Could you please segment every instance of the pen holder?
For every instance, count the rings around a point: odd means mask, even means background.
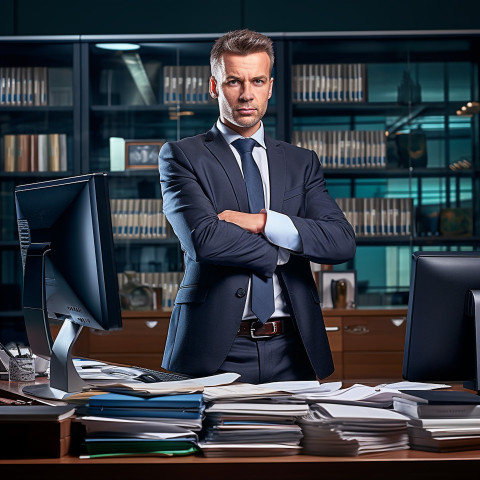
[[[29,382],[35,380],[35,376],[34,359],[31,357],[16,357],[14,358],[10,358],[9,363],[9,381]]]

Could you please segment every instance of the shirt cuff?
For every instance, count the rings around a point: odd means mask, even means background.
[[[264,231],[265,237],[272,243],[280,247],[296,252],[301,252],[301,240],[298,231],[290,218],[286,215],[270,210],[265,210],[267,214],[267,218]]]

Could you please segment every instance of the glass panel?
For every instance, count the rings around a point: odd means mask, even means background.
[[[472,77],[472,64],[465,62],[450,62],[447,64],[448,78],[448,92],[450,101],[459,101],[463,102],[467,100],[474,100],[471,81]]]
[[[371,102],[392,103],[396,103],[398,99],[398,88],[401,83],[404,73],[407,67],[405,63],[369,63],[367,67],[368,81],[368,101]]]
[[[210,75],[209,58],[211,41],[199,41],[194,43],[181,42],[137,43],[138,50],[126,52],[106,50],[95,45],[90,46],[91,95],[90,140],[90,167],[91,171],[121,170],[125,168],[124,147],[122,142],[130,140],[172,141],[204,132],[210,128],[218,117],[218,109],[216,103],[208,93],[208,80]]]
[[[73,169],[73,46],[68,44],[44,44],[40,43],[16,44],[12,42],[7,45],[3,45],[0,63],[0,73],[6,89],[2,88],[0,132],[3,146],[1,154],[2,162],[1,170],[7,172],[38,172],[67,171]]]
[[[14,199],[13,194],[16,182],[5,180],[1,182],[0,189],[0,222],[1,240],[6,240],[8,241],[17,239],[17,231]]]
[[[441,102],[445,100],[445,84],[444,80],[445,76],[445,63],[428,62],[430,63],[416,63],[411,66],[412,78],[419,84],[421,92],[421,102]]]
[[[19,248],[15,246],[3,250],[0,252],[1,258],[1,274],[0,289],[2,293],[2,300],[0,303],[0,310],[10,310],[12,311],[21,309],[21,296],[22,274],[22,268],[20,258]]]
[[[357,251],[352,264],[357,273],[358,307],[404,305],[408,304],[408,295],[410,276],[411,249],[407,246],[357,246]],[[348,269],[346,264],[334,266],[334,271],[340,271]]]

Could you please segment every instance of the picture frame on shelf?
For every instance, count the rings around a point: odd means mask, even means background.
[[[165,142],[165,140],[125,140],[125,169],[158,169],[158,156],[160,149]]]
[[[333,270],[325,270],[320,272],[320,293],[322,308],[355,308],[357,304],[357,274],[356,270],[335,271]]]

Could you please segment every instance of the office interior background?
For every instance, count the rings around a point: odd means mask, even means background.
[[[334,268],[340,278],[354,271],[355,295],[351,306],[367,307],[407,306],[411,253],[416,250],[477,250],[480,246],[480,213],[479,123],[478,119],[480,44],[480,3],[473,0],[405,1],[400,4],[377,0],[332,2],[304,0],[294,2],[234,0],[227,3],[169,2],[150,0],[89,0],[66,2],[58,0],[0,0],[0,67],[37,66],[70,70],[70,98],[61,104],[34,108],[0,107],[0,132],[4,153],[5,135],[64,133],[67,147],[67,166],[62,175],[110,170],[110,138],[172,140],[205,131],[216,121],[216,105],[168,105],[164,93],[165,66],[207,65],[209,51],[215,35],[244,26],[273,36],[277,56],[275,94],[264,122],[270,135],[316,149],[322,137],[341,151],[351,132],[389,132],[383,166],[367,165],[355,168],[326,162],[326,175],[330,193],[342,202],[344,210],[360,209],[374,226],[373,209],[379,219],[389,209],[369,199],[389,199],[400,202],[395,208],[406,210],[403,231],[379,232],[359,225],[358,250],[355,260]],[[17,247],[12,193],[15,184],[61,176],[63,172],[6,172],[4,157],[0,174],[2,211],[1,292],[0,308],[3,319],[0,334],[3,342],[17,336],[21,317],[20,305],[21,265]],[[355,103],[310,101],[295,81],[303,75],[294,66],[355,65],[362,69],[364,98]],[[131,271],[150,275],[150,284],[154,286],[153,274],[181,272],[181,252],[173,238],[159,242],[119,241],[118,272]],[[153,106],[139,95],[118,52],[102,50],[95,45],[116,40],[141,44],[137,54],[153,87]],[[116,199],[160,198],[155,171],[115,172],[112,191]],[[473,101],[467,113],[460,109]],[[351,199],[368,199],[355,205]],[[45,41],[44,35],[58,38]],[[409,138],[406,147],[400,138]],[[163,288],[163,302],[168,294]]]

